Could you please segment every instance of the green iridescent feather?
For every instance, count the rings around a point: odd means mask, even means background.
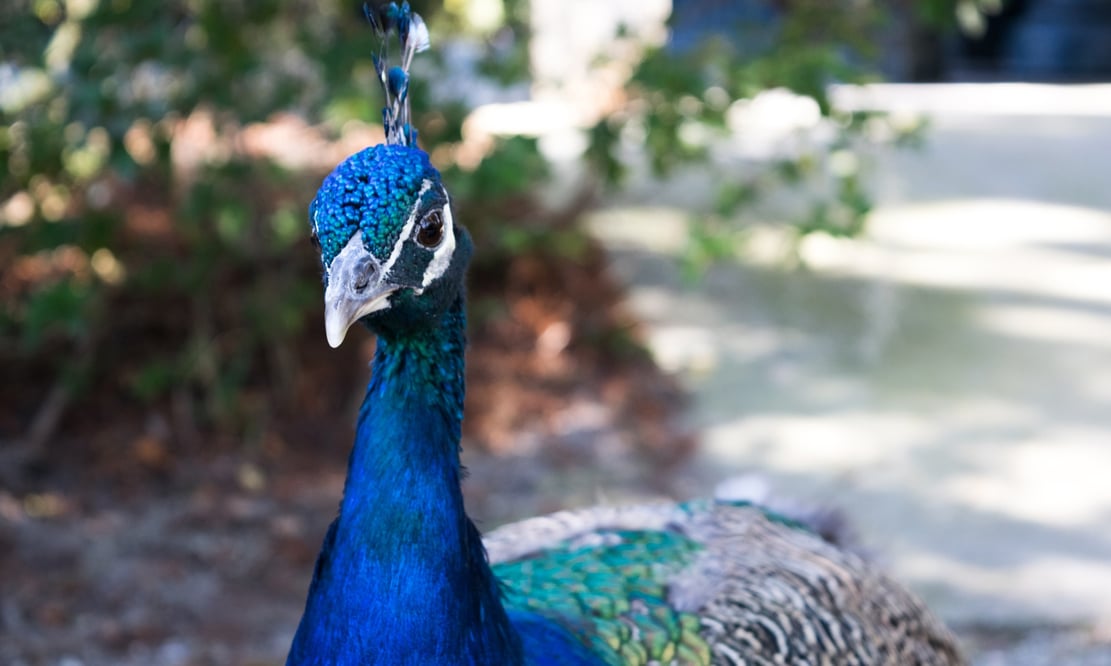
[[[711,648],[700,632],[701,626],[698,614],[676,610],[668,599],[668,584],[706,550],[698,541],[676,532],[660,530],[599,530],[592,532],[588,543],[565,542],[513,560],[492,566],[502,584],[506,605],[551,617],[582,637],[606,663],[635,666],[655,663],[693,665],[711,664]],[[809,525],[783,514],[747,501],[723,501],[719,505],[754,509],[771,523],[811,533]],[[689,516],[710,511],[716,502],[697,500],[674,506],[679,515]]]
[[[653,531],[597,532],[596,538],[614,543],[548,549],[527,558],[495,565],[494,572],[502,582],[507,605],[547,615],[560,622],[584,638],[607,663],[637,666],[653,663],[710,664],[710,646],[699,636],[699,621],[697,615],[675,611],[667,602],[667,581],[689,563],[702,547],[694,541],[676,533]]]

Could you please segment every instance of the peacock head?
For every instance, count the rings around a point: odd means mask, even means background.
[[[457,298],[472,248],[468,233],[454,222],[449,198],[438,173],[422,150],[409,145],[377,145],[350,156],[326,178],[310,207],[313,237],[321,253],[325,287],[325,327],[329,345],[339,347],[352,323],[360,320],[377,333],[396,333],[430,325]]]
[[[325,326],[329,345],[339,347],[352,323],[360,320],[380,335],[399,333],[434,324],[440,314],[458,297],[472,247],[465,229],[455,226],[447,192],[426,153],[416,146],[416,133],[410,122],[409,97],[409,67],[415,54],[429,47],[428,31],[422,19],[405,4],[389,3],[375,10],[366,7],[367,19],[379,36],[382,48],[373,61],[386,98],[382,116],[386,142],[350,156],[326,178],[310,207],[312,235],[321,253],[325,286]],[[399,65],[389,66],[387,56],[390,40],[395,34],[401,50]]]

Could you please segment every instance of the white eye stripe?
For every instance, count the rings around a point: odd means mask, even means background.
[[[410,214],[393,248],[389,257],[382,267],[382,273],[383,277],[388,277],[390,270],[400,256],[405,244],[411,235],[413,227],[417,220],[417,215],[421,208],[420,203],[426,193],[430,190],[433,185],[433,181],[429,179],[424,179],[422,185]]]
[[[453,230],[453,219],[449,200],[444,205],[442,210],[444,238],[439,248],[436,249],[431,260],[426,268],[422,280],[422,290],[426,288],[436,279],[442,276],[450,264],[455,248],[455,240]]]

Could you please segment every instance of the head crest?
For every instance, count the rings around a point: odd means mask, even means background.
[[[387,144],[402,145],[414,145],[416,140],[416,131],[411,125],[409,101],[409,69],[414,55],[429,48],[430,44],[429,32],[422,18],[411,10],[408,1],[400,4],[392,2],[373,10],[369,4],[364,4],[364,13],[380,40],[379,52],[373,58],[377,75],[385,96],[385,105],[382,112]],[[401,54],[398,64],[389,63],[389,48],[390,36],[397,33]]]

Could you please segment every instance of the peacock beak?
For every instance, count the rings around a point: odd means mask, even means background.
[[[390,307],[389,297],[398,287],[386,282],[378,260],[363,247],[360,236],[356,234],[333,260],[327,271],[327,284],[325,290],[325,330],[328,344],[335,349],[342,343],[350,326],[356,321],[369,314]]]

